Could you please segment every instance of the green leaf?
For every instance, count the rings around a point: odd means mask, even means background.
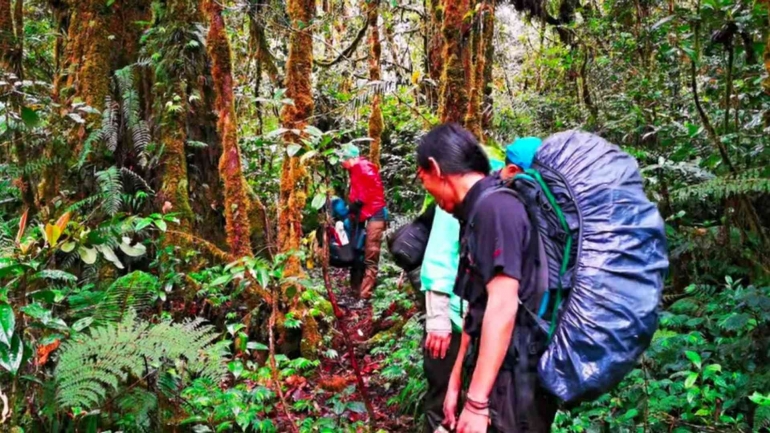
[[[227,329],[230,334],[234,336],[236,332],[237,332],[242,329],[245,328],[245,325],[241,323],[231,323],[226,326]]]
[[[660,20],[651,27],[651,30],[655,30],[676,18],[676,16],[674,15],[670,15]]]
[[[305,132],[310,135],[315,137],[319,137],[323,135],[322,131],[316,127],[311,125],[309,125],[305,127]]]
[[[79,332],[86,328],[92,324],[94,320],[93,317],[86,317],[79,320],[72,325],[72,329],[77,332]]]
[[[305,153],[300,157],[300,161],[303,162],[307,161],[307,160],[312,158],[318,154],[319,153],[315,150],[312,150]]]
[[[366,413],[366,409],[365,405],[361,402],[351,402],[347,404],[347,409],[355,413],[362,414]]]
[[[6,346],[0,345],[0,366],[14,375],[17,373],[22,361],[24,348],[20,338],[18,335],[14,335],[11,341],[10,347]]]
[[[266,288],[269,283],[269,279],[268,270],[264,268],[260,268],[258,269],[257,270],[257,282],[264,288],[265,286]]]
[[[227,275],[222,275],[215,279],[209,284],[212,286],[218,286],[223,285],[227,283],[232,280],[232,275],[226,274]]]
[[[136,224],[135,229],[137,232],[142,230],[147,227],[153,224],[153,220],[150,218],[144,218],[139,220]]]
[[[154,223],[158,229],[164,232],[167,230],[167,226],[166,222],[160,219],[159,220],[155,220]]]
[[[123,265],[115,254],[113,250],[110,246],[106,245],[97,245],[96,247],[108,261],[112,262],[118,269],[124,269]]]
[[[314,196],[311,205],[314,210],[319,210],[325,204],[326,200],[326,195],[322,193],[319,193]]]
[[[243,372],[244,368],[242,363],[239,361],[232,361],[228,363],[228,370],[233,374],[236,379],[240,377]]]
[[[301,150],[302,146],[298,144],[294,143],[287,145],[287,155],[291,157],[293,157]]]
[[[146,253],[146,247],[142,244],[137,243],[136,245],[131,246],[131,239],[127,237],[123,237],[122,242],[119,246],[122,251],[129,257],[140,257]]]
[[[685,381],[685,389],[689,389],[693,387],[698,378],[699,374],[697,372],[693,372],[691,373],[690,373]]]
[[[268,346],[258,342],[248,342],[247,345],[247,349],[250,350],[266,351],[269,350]]]
[[[7,346],[9,346],[14,332],[15,324],[15,318],[11,305],[4,303],[0,305],[0,341]]]
[[[115,0],[106,0],[106,7],[108,7],[108,8],[112,6],[115,2]]]
[[[72,252],[75,248],[76,247],[76,243],[71,241],[63,243],[60,248],[62,252],[68,253]]]
[[[95,249],[91,248],[83,247],[82,246],[78,249],[78,253],[82,261],[87,264],[91,265],[95,263],[97,257],[97,253]]]
[[[699,369],[701,369],[702,364],[702,360],[701,356],[697,353],[692,351],[686,351],[685,354],[688,359]]]
[[[40,123],[40,119],[36,111],[28,107],[22,107],[21,114],[22,120],[26,126],[31,127],[35,127]]]

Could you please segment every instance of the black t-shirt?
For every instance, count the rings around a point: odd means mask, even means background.
[[[461,224],[461,254],[457,281],[454,292],[469,302],[469,310],[465,320],[464,330],[473,337],[479,337],[488,298],[486,285],[497,275],[504,275],[519,281],[519,299],[526,304],[536,292],[537,264],[537,250],[530,245],[533,235],[532,228],[525,206],[517,197],[502,190],[486,191],[491,188],[499,189],[500,179],[494,175],[483,179],[471,188],[455,213]],[[472,216],[475,221],[467,221]]]

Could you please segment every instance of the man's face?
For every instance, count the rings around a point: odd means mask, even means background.
[[[448,213],[452,213],[457,203],[451,181],[446,177],[441,175],[440,170],[435,164],[431,170],[426,170],[418,168],[417,174],[427,192],[433,196],[438,206]]]

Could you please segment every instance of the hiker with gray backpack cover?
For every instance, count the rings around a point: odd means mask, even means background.
[[[620,149],[593,135],[572,131],[551,136],[538,149],[531,169],[506,182],[500,176],[488,176],[488,161],[477,152],[478,145],[468,132],[456,125],[441,125],[425,136],[418,147],[417,157],[419,178],[441,207],[461,220],[461,261],[456,289],[469,302],[459,360],[455,366],[445,404],[448,426],[462,433],[494,431],[510,432],[549,431],[558,403],[574,404],[597,397],[612,388],[632,369],[640,354],[649,344],[658,322],[656,310],[668,264],[662,218],[653,204],[645,197],[636,162]],[[470,348],[475,366],[467,393],[460,398],[463,358]],[[458,401],[465,402],[457,419]]]

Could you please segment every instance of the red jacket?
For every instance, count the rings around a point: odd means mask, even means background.
[[[379,172],[376,166],[365,158],[358,157],[345,162],[342,166],[350,172],[350,190],[349,199],[350,205],[360,200],[363,204],[361,211],[360,220],[362,222],[370,218],[386,206],[383,187]]]

